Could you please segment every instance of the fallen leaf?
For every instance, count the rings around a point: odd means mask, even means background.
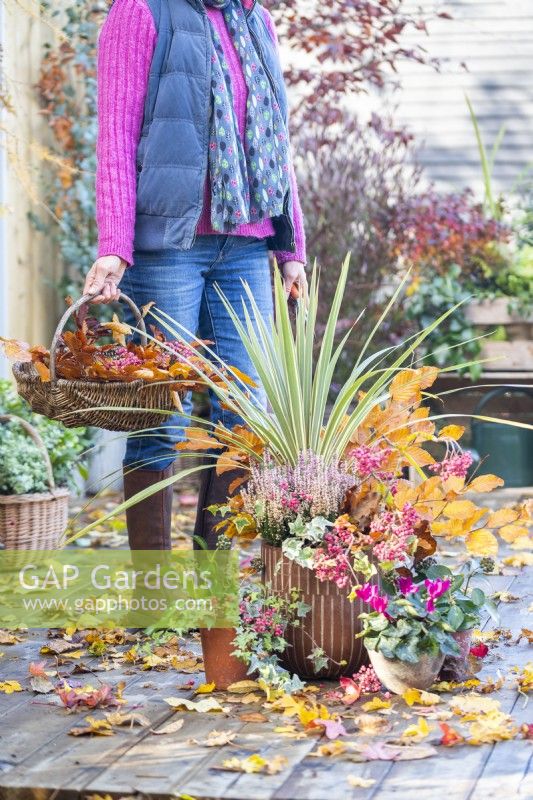
[[[8,680],[6,681],[0,682],[0,692],[7,694],[11,694],[15,692],[24,691],[20,683],[14,680]]]
[[[462,716],[475,715],[499,710],[501,704],[497,700],[474,693],[470,693],[462,696],[454,697],[450,701],[450,706],[455,713]]]
[[[474,656],[476,658],[482,659],[488,654],[489,650],[488,646],[484,642],[480,642],[470,648],[469,651],[470,655]]]
[[[55,691],[55,687],[51,680],[45,675],[37,675],[30,678],[30,685],[33,690],[38,693],[45,694]]]
[[[239,719],[244,722],[255,723],[263,723],[268,721],[267,717],[259,712],[250,712],[244,713],[239,715]]]
[[[515,555],[510,556],[503,559],[503,563],[507,566],[515,567],[518,568],[526,566],[533,566],[533,553],[527,552],[522,552]]]
[[[364,745],[360,744],[352,745],[357,752],[356,760],[363,761],[383,760],[384,761],[398,761],[423,759],[437,755],[437,750],[432,746],[428,744],[398,745],[394,745],[382,742],[377,742]]]
[[[533,630],[528,629],[526,628],[522,628],[519,636],[517,639],[517,645],[521,640],[522,638],[526,638],[529,644],[533,644]]]
[[[391,707],[391,702],[387,700],[383,700],[378,697],[374,697],[373,699],[367,702],[362,705],[362,710],[366,712],[392,708]]]
[[[412,739],[412,741],[418,742],[427,737],[432,730],[429,726],[426,718],[423,717],[419,719],[417,724],[408,726],[401,734],[402,739]]]
[[[271,775],[277,774],[287,766],[289,760],[283,756],[275,756],[268,761],[258,754],[253,754],[243,759],[235,757],[224,761],[221,766],[215,766],[214,769],[218,769],[248,773],[265,773]]]
[[[312,721],[314,725],[323,727],[327,738],[331,740],[337,739],[338,737],[348,735],[341,721],[332,719],[327,720],[321,719],[316,719]]]
[[[361,777],[352,775],[348,775],[346,779],[349,785],[353,788],[368,788],[372,786],[376,783],[376,779],[368,778],[366,779]]]
[[[492,597],[493,600],[502,602],[503,603],[511,603],[519,601],[521,598],[509,592],[505,591],[501,591],[495,593]]]
[[[166,703],[176,710],[183,708],[189,711],[192,711],[200,713],[215,712],[224,712],[225,710],[215,698],[211,697],[207,697],[198,701],[192,701],[184,698],[174,697],[164,698]]]
[[[217,747],[231,744],[237,735],[236,733],[226,732],[225,731],[221,732],[214,730],[210,732],[205,740],[190,739],[189,741],[194,744],[207,747]]]
[[[210,683],[208,683],[200,684],[197,688],[195,692],[197,694],[207,694],[211,693],[215,690],[216,686],[214,682]]]
[[[319,746],[317,750],[310,753],[310,756],[322,758],[323,757],[333,757],[345,754],[348,749],[348,745],[342,741],[336,740]]]
[[[364,735],[375,735],[390,729],[390,721],[385,717],[381,715],[363,714],[355,717],[355,723],[358,727],[360,733]]]
[[[56,692],[63,703],[68,709],[73,709],[83,706],[91,708],[117,706],[124,702],[121,696],[122,689],[124,684],[122,683],[117,686],[117,695],[115,696],[113,692],[113,688],[107,684],[103,684],[97,689],[90,685],[86,685],[82,687],[71,687],[65,680],[61,687],[56,687]]]
[[[441,702],[439,696],[426,691],[413,688],[409,688],[402,696],[408,706],[413,706],[414,704],[426,706],[431,706]]]
[[[70,728],[69,735],[76,736],[92,735],[105,736],[109,736],[113,735],[112,725],[106,719],[98,719],[88,716],[85,721],[90,724],[87,726]]]
[[[258,690],[262,691],[262,687],[257,681],[251,680],[243,680],[232,684],[228,686],[227,691],[233,694],[247,694],[253,691]]]
[[[179,731],[183,726],[185,721],[183,718],[176,720],[169,723],[162,728],[156,730],[151,728],[151,733],[158,735],[163,735],[175,733]]]
[[[514,726],[513,721],[510,716],[499,711],[491,711],[490,713],[481,715],[470,724],[468,744],[477,745],[513,739],[518,734],[518,728]]]
[[[11,632],[1,629],[0,630],[0,645],[13,645],[17,643],[22,641],[22,639]]]
[[[149,719],[141,713],[135,712],[123,713],[119,711],[110,712],[105,715],[107,721],[114,726],[128,726],[132,727],[137,724],[141,727],[149,727],[151,723]]]
[[[464,742],[464,738],[454,729],[450,726],[444,722],[439,723],[441,729],[443,733],[440,743],[443,746],[448,746],[446,747],[454,746],[460,744]]]

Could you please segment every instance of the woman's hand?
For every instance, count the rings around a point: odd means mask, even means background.
[[[283,282],[287,298],[291,298],[295,300],[301,299],[306,307],[308,303],[308,289],[307,278],[304,264],[298,261],[287,261],[282,265]]]
[[[121,280],[128,263],[118,256],[111,255],[98,258],[87,274],[84,289],[84,294],[98,294],[90,301],[97,304],[113,302],[119,300],[119,290],[118,286]]]

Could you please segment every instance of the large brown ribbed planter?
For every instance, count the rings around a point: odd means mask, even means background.
[[[306,678],[338,679],[341,675],[352,675],[362,665],[368,663],[368,657],[362,639],[356,639],[355,635],[362,629],[358,615],[364,610],[362,601],[358,599],[351,603],[347,598],[347,590],[338,588],[332,581],[319,581],[312,570],[301,567],[283,555],[281,548],[262,543],[262,553],[264,582],[270,586],[273,593],[290,600],[291,589],[300,589],[301,598],[311,609],[298,627],[289,625],[284,636],[290,645],[281,658],[283,666],[290,671]],[[312,661],[308,657],[316,646],[321,647],[330,661],[328,667],[314,673]]]

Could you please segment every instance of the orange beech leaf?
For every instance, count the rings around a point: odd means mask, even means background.
[[[520,516],[520,512],[511,508],[501,508],[490,514],[487,523],[487,527],[494,528],[499,528],[517,521]]]
[[[174,449],[181,450],[199,450],[220,449],[224,446],[219,441],[208,433],[205,429],[198,427],[189,427],[186,432],[187,440],[176,444]]]
[[[467,535],[466,542],[466,547],[469,552],[475,555],[482,556],[490,556],[497,555],[498,551],[498,543],[496,537],[486,528],[482,528],[474,531]]]
[[[482,475],[475,478],[468,484],[468,490],[483,493],[492,491],[495,489],[504,485],[504,480],[496,475],[490,474]]]
[[[513,542],[517,539],[521,537],[529,537],[529,530],[528,528],[516,525],[503,525],[498,531],[499,536],[507,542]]]
[[[456,519],[462,519],[462,520],[470,518],[478,511],[478,507],[470,500],[458,500],[450,503],[446,506],[445,511],[446,516]]]
[[[50,382],[50,370],[45,364],[40,361],[34,361],[34,365],[40,377],[42,382],[45,383]]]
[[[143,306],[142,305],[140,310],[143,318],[147,315],[151,308],[155,305],[155,301],[151,301]]]
[[[392,381],[390,387],[390,393],[393,401],[411,405],[418,404],[421,400],[421,392],[420,377],[415,370],[407,369],[397,374]]]
[[[30,350],[30,346],[28,343],[12,339],[7,339],[0,336],[0,341],[5,356],[12,362],[32,362],[32,356]]]
[[[465,427],[460,425],[453,424],[444,427],[438,434],[438,438],[444,438],[451,439],[455,441],[459,440],[465,432]]]

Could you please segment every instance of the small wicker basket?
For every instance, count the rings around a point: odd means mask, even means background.
[[[14,495],[0,495],[0,545],[7,550],[56,550],[67,526],[69,490],[56,487],[49,455],[39,434],[30,423],[14,415],[0,415],[0,423],[15,421],[21,425],[35,442],[42,454],[45,465],[49,492]]]
[[[94,380],[74,380],[58,378],[56,368],[56,348],[66,322],[74,312],[91,299],[91,295],[85,295],[68,309],[59,322],[53,338],[50,350],[50,383],[42,381],[33,363],[17,362],[12,366],[19,393],[26,400],[34,411],[61,422],[67,427],[92,426],[113,431],[133,431],[160,426],[165,419],[165,415],[157,412],[176,411],[169,385],[165,382],[146,382],[139,380],[126,383],[116,381]],[[146,346],[147,340],[145,323],[140,311],[130,298],[120,292],[120,299],[130,307],[135,317],[136,325],[141,331],[141,345]]]

